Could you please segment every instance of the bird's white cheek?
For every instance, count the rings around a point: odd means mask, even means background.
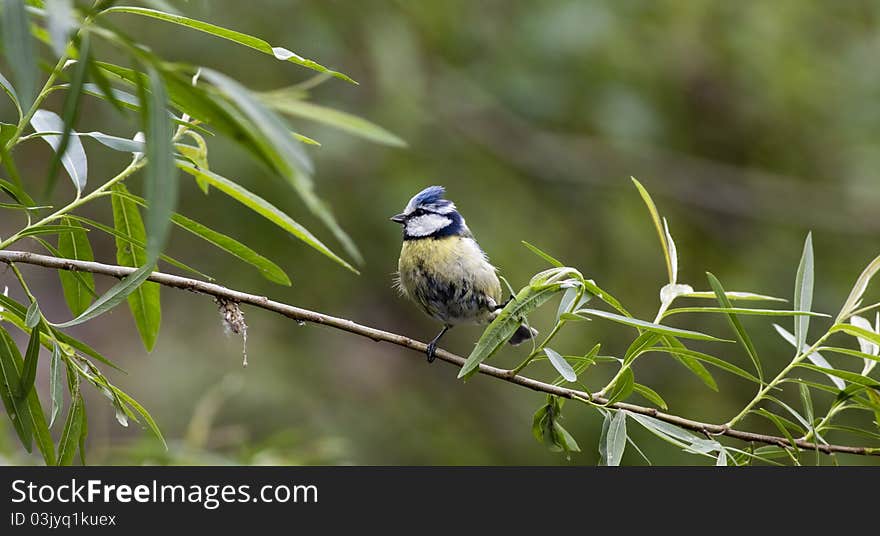
[[[409,236],[419,237],[428,236],[444,228],[453,222],[450,218],[437,214],[427,214],[415,217],[408,220],[406,226],[406,231]]]

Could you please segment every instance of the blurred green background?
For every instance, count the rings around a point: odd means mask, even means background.
[[[639,177],[668,219],[679,250],[681,281],[706,290],[705,270],[716,274],[728,290],[747,290],[790,298],[804,237],[812,230],[816,253],[815,310],[835,314],[861,270],[880,250],[880,136],[879,4],[875,1],[805,2],[797,0],[725,2],[693,0],[598,1],[273,1],[195,0],[170,3],[187,15],[264,38],[353,76],[359,87],[332,79],[312,90],[312,100],[366,117],[407,140],[409,148],[387,148],[301,120],[294,127],[324,144],[308,150],[315,160],[317,188],[365,254],[361,276],[352,275],[222,195],[203,196],[187,177],[178,211],[242,241],[280,264],[294,279],[291,288],[272,285],[245,264],[177,232],[168,253],[216,277],[221,284],[425,340],[439,328],[391,288],[400,246],[400,227],[387,220],[425,185],[444,184],[492,261],[517,289],[546,264],[519,243],[531,241],[615,294],[637,317],[653,319],[666,273],[656,234],[629,176]],[[482,376],[460,383],[455,368],[400,348],[317,326],[302,325],[262,311],[247,308],[249,366],[242,370],[241,338],[224,334],[216,307],[208,298],[163,288],[163,326],[153,354],[145,354],[125,306],[74,331],[129,371],[108,376],[150,410],[169,440],[169,451],[136,425],[120,427],[104,397],[88,393],[90,464],[596,464],[601,417],[576,403],[567,403],[565,424],[583,448],[569,458],[546,451],[530,434],[531,418],[544,396]],[[305,81],[310,72],[206,35],[131,16],[116,15],[116,22],[167,59],[216,68],[261,91]],[[668,356],[653,353],[635,366],[636,379],[662,393],[673,413],[710,422],[725,422],[754,395],[751,384],[713,368],[721,392],[713,392]],[[270,200],[339,249],[282,180],[268,175],[228,140],[209,140],[210,166]],[[553,347],[565,353],[584,353],[598,341],[606,354],[621,355],[632,338],[632,330],[596,320],[567,327]],[[777,336],[767,318],[744,318],[767,370],[774,374],[791,358],[791,347]],[[709,464],[713,461],[683,453],[630,423],[631,435],[654,464]],[[49,319],[68,318],[56,273],[24,267]],[[80,116],[77,130],[131,136],[111,106],[89,98]],[[92,181],[111,176],[125,158],[86,141]],[[43,143],[23,145],[17,158],[24,176],[42,177],[50,151]],[[8,421],[0,424],[0,463],[38,463],[20,452]],[[731,337],[724,319],[678,315],[672,324]],[[465,326],[447,334],[443,347],[466,356],[481,330]],[[697,346],[749,369],[748,358],[739,347]],[[98,261],[115,261],[112,238],[90,234]],[[532,323],[545,332],[555,312],[555,300],[533,316]],[[518,364],[527,350],[520,347],[493,358],[500,367]],[[584,382],[601,388],[611,371],[593,367]],[[88,208],[86,215],[109,222],[109,203]],[[766,422],[747,417],[742,426],[774,434]],[[840,464],[878,463],[869,459],[841,456]],[[630,447],[623,463],[646,464]],[[20,298],[8,270],[0,278]],[[553,378],[542,364],[528,374]],[[19,223],[0,220],[0,235]],[[818,392],[813,399],[823,409],[830,400]],[[782,398],[798,401],[796,388]],[[814,331],[828,326],[814,319]],[[60,110],[60,95],[49,106]]]

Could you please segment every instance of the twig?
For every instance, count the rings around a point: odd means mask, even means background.
[[[266,297],[245,293],[215,284],[155,271],[148,280],[170,287],[196,292],[239,303],[244,303],[277,313],[295,320],[323,325],[363,336],[378,342],[388,342],[422,353],[426,352],[427,344],[405,336],[366,326],[347,319],[332,316],[271,300]],[[722,425],[701,422],[662,412],[652,408],[619,402],[607,407],[653,417],[662,421],[703,434],[729,437],[745,441],[820,451],[827,454],[834,453],[880,456],[880,448],[817,444],[801,439],[796,439],[793,446],[786,438],[738,430]],[[121,278],[133,272],[135,268],[84,261],[72,260],[20,251],[0,251],[0,262],[29,264],[48,268],[75,271],[81,271]],[[605,404],[608,400],[594,394],[554,385],[520,375],[511,375],[508,370],[482,364],[479,367],[479,373],[540,392],[575,400],[591,400],[593,404]],[[465,358],[439,348],[435,356],[441,360],[460,367],[464,364]]]

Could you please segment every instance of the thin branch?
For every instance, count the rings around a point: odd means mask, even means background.
[[[204,294],[223,299],[247,304],[280,314],[292,319],[326,326],[356,334],[380,342],[389,342],[424,354],[428,344],[405,336],[362,325],[347,319],[332,316],[271,300],[266,297],[241,292],[215,284],[155,271],[148,280],[167,286]],[[712,436],[725,436],[749,442],[765,443],[782,447],[792,446],[787,438],[733,429],[723,425],[700,422],[661,412],[653,408],[618,402],[608,407],[649,416],[680,427]],[[29,264],[48,268],[87,272],[121,278],[133,272],[134,268],[84,261],[72,260],[20,251],[0,251],[0,262]],[[570,399],[587,400],[597,404],[607,404],[607,399],[582,391],[554,385],[520,375],[514,375],[508,370],[482,364],[478,367],[480,373],[536,391]],[[818,450],[824,453],[842,453],[860,455],[880,456],[880,448],[817,444],[797,438],[792,445],[800,449]],[[436,358],[460,367],[464,364],[465,358],[438,348]]]

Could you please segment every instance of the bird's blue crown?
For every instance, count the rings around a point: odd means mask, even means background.
[[[424,189],[414,196],[409,202],[404,213],[408,213],[418,208],[422,208],[433,211],[444,213],[450,212],[455,209],[454,203],[443,198],[445,192],[445,188],[441,186],[431,186]]]

